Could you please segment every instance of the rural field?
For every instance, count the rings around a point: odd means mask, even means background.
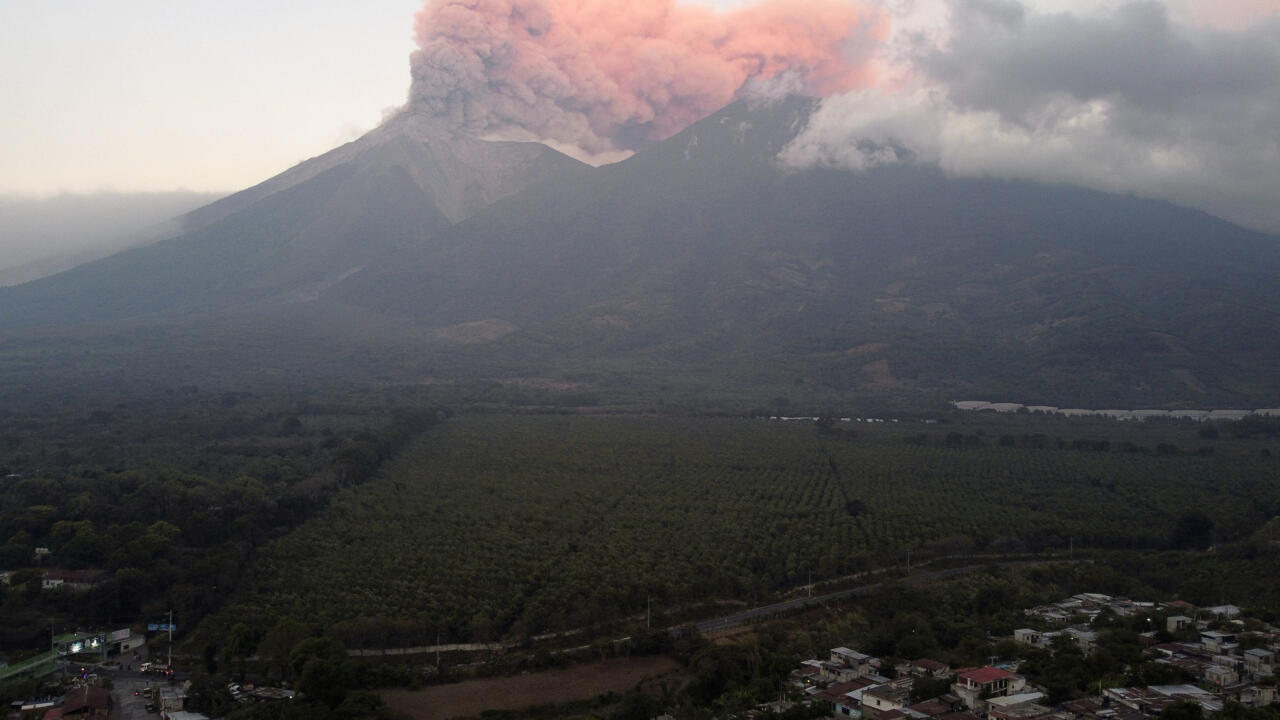
[[[729,418],[474,414],[452,418],[422,433],[366,483],[340,491],[326,510],[262,550],[228,610],[241,620],[266,627],[280,617],[308,618],[351,647],[404,647],[435,642],[517,640],[547,631],[609,626],[652,610],[655,626],[681,607],[718,598],[758,604],[804,584],[871,569],[947,555],[1176,547],[1181,519],[1190,508],[1204,508],[1215,542],[1246,539],[1266,522],[1280,502],[1280,470],[1271,439],[1202,438],[1199,428],[1022,418],[974,418],[941,425],[836,423],[826,430],[812,423]]]
[[[674,689],[688,680],[681,664],[665,654],[632,658],[616,658],[579,666],[511,676],[472,680],[449,684],[432,686],[422,690],[388,690],[380,693],[389,706],[417,720],[445,720],[449,718],[479,716],[483,711],[499,710],[520,711],[535,705],[560,704],[591,699],[609,693],[624,694],[640,686],[653,687],[666,683]]]

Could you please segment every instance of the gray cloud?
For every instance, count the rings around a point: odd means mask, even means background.
[[[1036,13],[1010,0],[954,1],[946,44],[918,49],[911,61],[921,86],[909,91],[850,94],[829,98],[804,134],[783,155],[794,165],[832,165],[857,169],[900,160],[902,153],[885,154],[872,149],[898,144],[912,149],[917,162],[934,162],[953,174],[1010,177],[1079,184],[1110,191],[1131,192],[1199,207],[1237,222],[1270,231],[1280,231],[1280,21],[1272,20],[1238,31],[1178,25],[1158,3],[1133,2],[1102,16]]]

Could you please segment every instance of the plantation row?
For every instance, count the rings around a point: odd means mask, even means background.
[[[1243,452],[1163,457],[988,445],[965,447],[905,442],[922,427],[878,427],[851,433],[822,433],[810,423],[775,423],[738,419],[605,418],[477,415],[454,418],[425,434],[371,481],[340,493],[325,512],[264,551],[231,613],[266,628],[285,614],[330,626],[365,628],[347,642],[405,644],[428,640],[488,640],[609,622],[644,612],[647,599],[659,611],[716,597],[760,602],[806,582],[904,562],[908,548],[915,558],[952,553],[1104,547],[1162,547],[1169,543],[1180,516],[1192,508],[1208,513],[1219,539],[1236,540],[1262,525],[1280,505],[1280,462]]]

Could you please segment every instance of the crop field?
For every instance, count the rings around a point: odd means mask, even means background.
[[[443,638],[450,641],[507,639],[642,616],[648,603],[659,623],[665,608],[717,598],[763,601],[804,583],[902,563],[908,550],[917,558],[962,553],[1168,546],[1181,514],[1198,509],[1211,517],[1218,540],[1237,540],[1259,529],[1280,507],[1280,460],[1269,454],[1275,440],[1200,439],[1194,429],[1140,429],[1102,424],[1089,427],[1089,441],[1080,444],[1073,425],[1057,427],[1061,434],[1015,434],[1009,428],[912,424],[845,425],[825,432],[810,422],[699,418],[467,415],[450,419],[420,436],[369,482],[340,492],[326,510],[260,554],[230,611],[251,622],[289,615],[322,625],[353,647],[407,646]],[[1110,427],[1125,443],[1098,440]],[[1211,445],[1213,451],[1188,452],[1192,444]]]

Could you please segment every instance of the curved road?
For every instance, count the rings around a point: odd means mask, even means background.
[[[878,582],[811,597],[799,598],[759,607],[722,617],[695,623],[701,633],[730,629],[758,619],[790,613],[831,602],[870,594],[882,588],[886,583]],[[906,585],[917,585],[975,572],[992,565],[1011,566],[1052,562],[1080,562],[1071,560],[1033,561],[1022,560],[973,565],[915,574],[901,578],[897,581]],[[680,628],[670,628],[671,632],[678,633]]]

